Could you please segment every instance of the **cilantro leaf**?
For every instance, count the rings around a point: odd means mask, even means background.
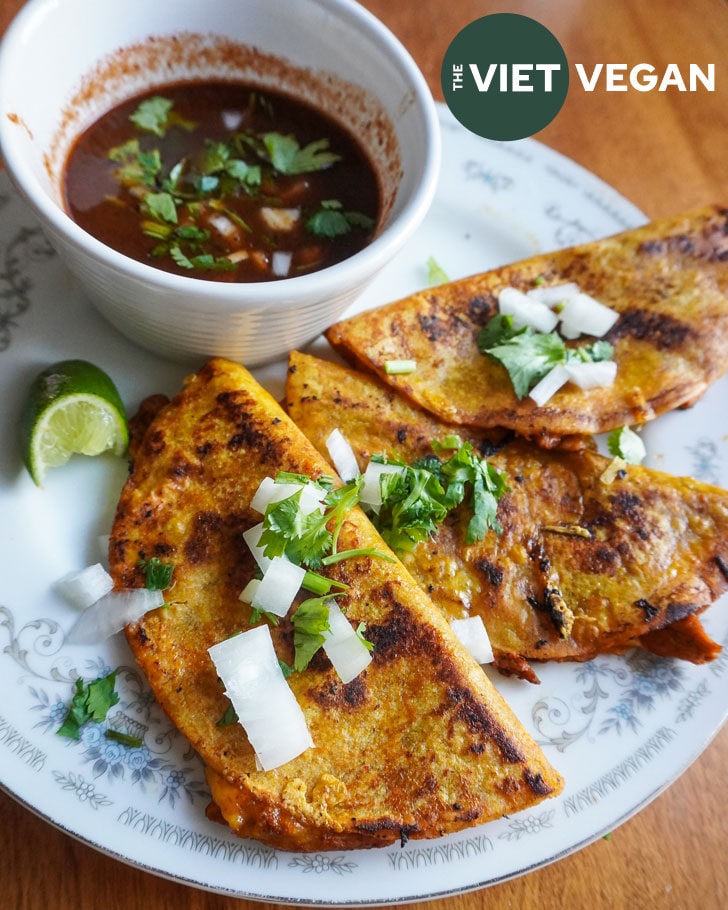
[[[171,246],[166,250],[178,266],[190,270],[197,268],[203,270],[233,271],[236,268],[235,263],[231,260],[224,256],[219,257],[215,257],[211,254],[204,254],[189,256],[184,253],[177,244]]]
[[[190,131],[196,129],[196,124],[182,117],[173,111],[173,102],[161,96],[156,96],[143,100],[129,118],[140,130],[162,137],[165,135],[167,129],[175,125]]]
[[[230,259],[225,256],[216,256],[208,253],[192,256],[190,260],[194,268],[211,271],[234,271],[237,265]]]
[[[504,475],[477,454],[470,443],[465,442],[458,450],[442,467],[442,475],[448,481],[447,500],[451,507],[464,501],[467,483],[471,488],[470,506],[473,514],[467,526],[465,542],[470,544],[482,539],[491,527],[499,533],[502,529],[496,517],[499,500],[509,489]]]
[[[334,163],[340,160],[340,156],[329,151],[329,141],[325,138],[313,141],[302,148],[296,138],[291,134],[286,135],[276,132],[268,132],[261,137],[268,160],[276,171],[281,174],[294,175],[313,172],[325,169]]]
[[[531,388],[555,366],[564,363],[566,358],[566,348],[564,342],[558,334],[533,332],[529,327],[525,327],[499,343],[481,350],[504,366],[511,380],[516,396],[519,400],[525,397]]]
[[[320,567],[322,558],[330,552],[333,544],[333,536],[326,526],[326,518],[317,510],[306,515],[301,508],[299,492],[268,507],[264,519],[264,529],[261,535],[260,544],[264,549],[264,554],[268,557],[285,555],[296,564],[315,569]]]
[[[306,221],[305,226],[308,231],[315,235],[331,238],[343,235],[349,232],[351,227],[344,213],[340,211],[340,207],[325,206],[322,202],[321,208],[316,212]]]
[[[385,459],[400,466],[401,472],[383,474],[380,481],[382,504],[378,515],[371,517],[383,538],[395,552],[411,552],[420,541],[428,539],[447,515],[449,508],[446,502],[446,495],[438,474],[425,467],[408,465],[396,459]]]
[[[145,578],[145,587],[150,590],[156,590],[163,591],[168,589],[171,584],[174,571],[174,564],[162,562],[158,557],[153,557],[148,560],[143,560],[138,563],[140,569],[144,572]]]
[[[378,512],[369,516],[382,536],[395,551],[400,553],[412,551],[419,542],[430,537],[450,512],[466,501],[472,513],[466,531],[465,542],[469,544],[483,538],[490,528],[500,533],[501,527],[497,520],[498,501],[509,489],[505,476],[478,455],[471,443],[464,443],[455,435],[440,441],[434,440],[431,445],[436,452],[456,450],[448,460],[443,461],[435,454],[426,456],[409,465],[397,459],[374,455],[373,460],[399,465],[400,472],[383,474],[380,481],[382,504]]]
[[[168,123],[168,118],[173,106],[172,101],[160,96],[155,96],[141,102],[135,111],[129,118],[140,130],[152,133],[160,137],[164,137]]]
[[[159,193],[147,193],[144,198],[143,203],[143,208],[153,217],[161,221],[171,224],[176,224],[178,220],[176,204],[172,195],[167,192],[161,192]]]
[[[317,569],[322,566],[324,558],[336,550],[336,544],[341,527],[347,514],[359,501],[363,478],[358,478],[341,487],[329,490],[323,500],[324,512],[316,510],[307,514],[301,509],[301,491],[269,506],[264,517],[263,528],[259,543],[267,557],[286,555],[292,562],[310,569]],[[333,529],[327,526],[333,522]]]
[[[250,187],[259,186],[262,181],[262,174],[260,166],[249,164],[241,159],[233,159],[226,162],[225,167],[225,172],[236,180],[242,184]]]
[[[182,251],[178,245],[172,245],[166,250],[160,250],[160,254],[166,251],[178,266],[190,270],[194,269],[194,264]]]
[[[73,698],[61,726],[57,731],[58,735],[74,739],[80,739],[80,728],[88,721],[102,722],[106,717],[109,709],[119,701],[119,697],[115,690],[115,685],[117,670],[88,683],[79,678],[75,682],[75,690]]]
[[[370,652],[374,650],[374,644],[370,641],[365,638],[366,625],[362,620],[357,626],[355,630],[355,634],[359,640],[366,648]]]
[[[477,343],[480,351],[502,364],[510,377],[516,396],[520,400],[555,366],[578,362],[593,362],[610,360],[614,351],[611,343],[601,340],[576,347],[567,347],[562,337],[556,332],[545,333],[537,332],[528,327],[514,329],[512,316],[499,314],[490,319],[478,334]]]
[[[292,621],[294,632],[294,669],[299,672],[305,669],[314,655],[325,643],[325,632],[330,630],[328,604],[330,596],[305,599],[292,615]]]
[[[198,164],[200,173],[205,176],[213,174],[225,168],[230,157],[230,150],[226,143],[210,140],[206,140],[203,151],[200,157]]]
[[[138,139],[133,139],[121,145],[114,147],[108,152],[109,160],[119,163],[120,167],[115,170],[115,176],[124,186],[135,186],[139,185],[150,188],[154,187],[162,167],[161,155],[157,149],[149,151],[142,151]]]
[[[359,212],[353,211],[343,211],[342,203],[337,200],[324,200],[320,203],[320,207],[306,222],[306,229],[315,235],[331,238],[348,233],[354,227],[358,227],[364,230],[371,230],[375,225],[374,219]]]

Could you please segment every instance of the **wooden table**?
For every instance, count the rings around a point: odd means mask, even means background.
[[[654,218],[711,201],[728,202],[728,3],[723,0],[552,0],[512,0],[507,4],[487,0],[370,0],[365,4],[397,34],[421,66],[436,97],[441,100],[440,65],[449,42],[469,21],[503,9],[532,16],[548,27],[560,41],[570,63],[583,62],[589,70],[596,62],[652,63],[660,72],[669,63],[716,63],[716,92],[608,93],[600,89],[588,95],[573,83],[562,112],[537,138],[590,169]],[[411,906],[447,910],[566,907],[608,910],[631,907],[711,910],[728,906],[728,801],[725,784],[728,767],[728,728],[724,728],[696,763],[660,797],[612,835],[570,857],[527,876],[475,894]],[[0,793],[0,906],[13,910],[145,910],[162,907],[178,910],[252,910],[254,904],[191,889],[128,867],[65,836]],[[0,0],[0,27],[3,31],[21,0]],[[30,69],[43,63],[29,60]]]

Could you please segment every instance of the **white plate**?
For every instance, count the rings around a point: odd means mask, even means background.
[[[297,856],[238,839],[205,818],[206,792],[201,765],[156,705],[120,635],[108,647],[70,647],[63,642],[74,615],[51,589],[55,579],[100,558],[99,535],[107,532],[127,467],[120,458],[78,459],[50,474],[44,490],[35,488],[20,464],[16,441],[17,418],[24,387],[41,367],[65,357],[83,357],[100,364],[114,377],[131,414],[145,395],[159,391],[174,394],[187,370],[138,350],[105,323],[82,297],[25,210],[0,175],[0,375],[3,379],[0,418],[0,677],[0,780],[5,788],[52,823],[126,862],[183,882],[240,897],[309,904],[378,904],[451,895],[517,876],[559,858],[606,834],[667,787],[700,753],[725,719],[728,655],[703,668],[638,653],[581,664],[540,667],[541,686],[498,678],[494,680],[568,782],[563,795],[534,809],[448,838],[375,850]],[[439,193],[425,225],[360,302],[361,308],[396,298],[424,286],[431,255],[452,279],[552,248],[603,236],[645,221],[638,210],[588,172],[534,141],[493,144],[463,130],[442,107],[444,158]],[[693,409],[661,417],[644,433],[652,465],[728,487],[728,446],[724,408],[728,379],[723,379]],[[87,724],[78,743],[55,735],[77,675],[91,679],[118,665],[121,702],[111,711],[113,725],[143,738],[144,746],[130,749],[103,738],[103,725]],[[728,604],[724,599],[705,616],[708,631],[721,643],[728,638]],[[277,363],[259,373],[276,395],[283,389],[284,366]]]

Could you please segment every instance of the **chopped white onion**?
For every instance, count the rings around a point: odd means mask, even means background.
[[[234,251],[227,254],[226,258],[232,262],[237,263],[249,259],[249,253],[247,249],[239,249]]]
[[[511,316],[514,328],[519,329],[529,327],[537,331],[547,333],[553,331],[557,326],[559,318],[548,306],[536,300],[530,298],[522,292],[512,287],[507,287],[501,290],[498,298],[499,310],[501,314]]]
[[[540,302],[551,308],[565,303],[570,299],[580,293],[580,287],[574,282],[569,282],[558,285],[533,287],[526,292],[526,296],[532,299]]]
[[[226,110],[222,112],[222,120],[226,130],[230,132],[235,132],[241,124],[244,115],[243,112],[236,110]]]
[[[564,366],[559,365],[552,368],[529,392],[529,397],[535,402],[538,407],[543,407],[550,399],[570,378],[569,374]]]
[[[206,215],[206,219],[207,223],[224,238],[228,238],[237,234],[239,229],[235,223],[227,216],[220,213],[217,212]]]
[[[275,251],[272,255],[271,265],[272,273],[278,277],[285,277],[289,273],[292,261],[292,252],[280,251]]]
[[[260,214],[268,227],[276,231],[290,231],[295,227],[300,217],[300,208],[278,208],[265,206],[260,209]]]
[[[382,503],[380,479],[384,474],[398,474],[403,472],[404,468],[397,465],[386,464],[370,461],[364,473],[364,481],[361,493],[361,503],[375,507],[379,507]]]
[[[112,590],[113,586],[113,580],[101,563],[96,563],[81,570],[68,573],[57,581],[54,586],[55,590],[74,607],[82,610],[86,609]]]
[[[560,333],[564,338],[572,339],[584,334],[596,337],[601,337],[609,331],[619,318],[619,313],[584,293],[580,293],[570,298],[565,304],[560,314],[561,322]]]
[[[68,644],[92,644],[100,642],[123,629],[126,625],[136,622],[149,611],[164,605],[164,597],[161,591],[144,588],[112,591],[103,596],[82,613],[67,635],[66,640]]]
[[[341,431],[336,427],[326,439],[326,446],[334,467],[342,480],[346,483],[356,478],[360,473],[356,456],[350,444]]]
[[[598,362],[588,362],[572,364],[565,367],[570,380],[581,389],[590,389],[598,387],[609,387],[614,383],[617,371],[617,364],[613,361],[600,361]]]
[[[251,507],[262,514],[266,512],[269,505],[279,502],[300,493],[300,507],[303,514],[307,515],[323,508],[323,501],[327,492],[313,483],[277,482],[271,477],[265,477],[259,486],[251,501]]]
[[[257,592],[261,582],[261,580],[257,578],[252,578],[239,594],[239,600],[248,604],[252,604],[254,597]]]
[[[343,683],[348,683],[355,679],[371,661],[371,653],[361,640],[357,633],[339,607],[334,601],[329,601],[329,631],[324,632],[325,640],[323,647],[335,670]]]
[[[284,557],[276,556],[270,560],[270,564],[265,571],[251,603],[254,608],[283,617],[289,610],[306,574],[306,570]]]
[[[219,676],[262,768],[267,771],[285,764],[313,745],[302,710],[284,677],[276,655],[268,625],[261,625],[211,646],[209,652]]]
[[[471,616],[461,619],[451,619],[451,627],[460,640],[479,664],[491,663],[494,658],[492,647],[481,616]]]
[[[272,560],[264,555],[264,547],[260,546],[259,542],[264,529],[262,521],[247,530],[242,535],[260,569],[265,573]]]

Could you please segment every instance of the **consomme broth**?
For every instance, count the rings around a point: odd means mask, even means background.
[[[168,85],[122,103],[98,119],[74,143],[64,169],[63,191],[66,210],[85,231],[127,256],[171,272],[208,280],[250,282],[292,277],[332,265],[356,253],[371,240],[380,216],[381,194],[376,171],[355,139],[332,119],[317,110],[285,95],[236,83],[212,82]]]

